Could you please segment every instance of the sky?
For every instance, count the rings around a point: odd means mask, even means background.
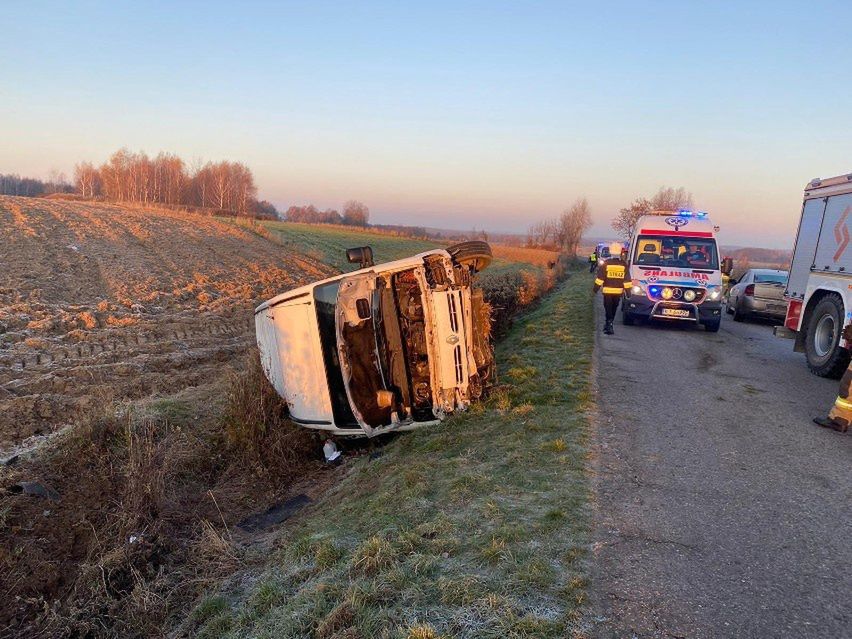
[[[807,181],[852,172],[852,86],[841,73],[852,54],[852,3],[786,2],[326,2],[147,2],[3,3],[0,45],[0,171],[45,178],[52,169],[72,174],[76,161],[102,162],[116,149],[175,152],[185,159],[240,160],[253,169],[261,197],[283,208],[295,203],[337,208],[355,197],[370,206],[372,222],[522,232],[533,222],[557,215],[579,197],[587,197],[595,220],[590,235],[611,236],[610,221],[619,208],[664,186],[685,187],[720,228],[722,244],[791,248]]]

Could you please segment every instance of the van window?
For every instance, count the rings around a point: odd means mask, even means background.
[[[692,268],[714,270],[719,269],[718,253],[715,239],[665,236],[661,235],[640,235],[635,245],[635,252],[633,258],[633,263],[638,265],[683,268]]]
[[[781,284],[786,284],[788,277],[786,273],[755,273],[754,278],[754,283]]]

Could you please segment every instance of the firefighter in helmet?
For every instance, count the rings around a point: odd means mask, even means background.
[[[829,413],[827,418],[817,417],[813,421],[820,426],[844,433],[848,431],[852,422],[852,363],[851,361],[843,375],[840,384],[839,393]],[[848,343],[852,343],[852,324],[845,326],[843,333],[843,337]]]
[[[596,294],[600,289],[603,294],[603,300],[605,312],[605,318],[604,333],[610,335],[614,334],[613,321],[624,291],[631,287],[631,281],[628,275],[627,266],[620,243],[616,242],[610,246],[610,258],[602,262],[598,268],[593,290]]]

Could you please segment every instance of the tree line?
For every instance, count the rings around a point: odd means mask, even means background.
[[[334,209],[319,210],[315,205],[290,206],[282,217],[272,203],[257,199],[257,189],[252,172],[244,163],[231,161],[209,162],[195,161],[191,166],[174,153],[162,152],[151,158],[144,152],[132,152],[123,147],[111,155],[108,160],[99,166],[87,161],[78,163],[74,169],[73,184],[69,182],[64,174],[53,171],[47,181],[24,177],[14,174],[0,174],[0,195],[10,195],[35,197],[57,193],[75,193],[84,198],[126,203],[194,207],[217,210],[224,213],[274,219],[283,218],[295,222],[341,224],[357,226],[369,226],[370,209],[360,201],[350,200],[344,203],[341,211]]]
[[[77,163],[74,172],[74,184],[78,193],[86,198],[99,198],[122,203],[128,202],[146,204],[183,205],[214,209],[239,215],[259,214],[277,217],[277,212],[271,204],[257,200],[257,189],[252,172],[244,163],[231,161],[207,162],[196,161],[190,168],[181,157],[163,151],[151,158],[144,152],[132,152],[126,149],[119,149],[100,167],[88,162]]]
[[[290,206],[283,216],[287,221],[317,224],[317,223],[334,224],[342,224],[356,226],[368,226],[370,212],[367,206],[356,200],[350,200],[344,203],[342,213],[334,209],[319,210],[312,204],[304,206]]]
[[[67,180],[64,174],[53,171],[47,181],[22,176],[15,174],[0,174],[0,195],[9,195],[29,197],[34,197],[56,193],[72,193],[75,189]]]

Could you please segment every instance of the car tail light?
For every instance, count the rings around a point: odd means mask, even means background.
[[[785,326],[789,329],[795,331],[799,331],[799,322],[801,314],[803,301],[794,299],[789,301],[786,318],[785,319]]]
[[[744,291],[744,295],[749,297],[753,297],[755,288],[753,284],[748,284],[750,285],[747,285]]]

